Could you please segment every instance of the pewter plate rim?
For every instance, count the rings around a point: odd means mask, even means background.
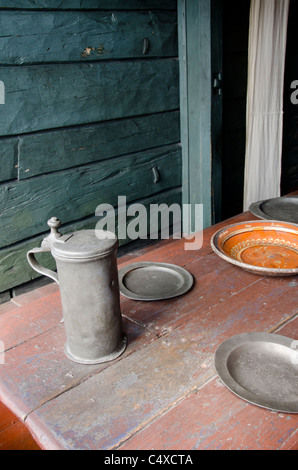
[[[228,389],[240,398],[251,404],[277,412],[292,413],[298,413],[298,401],[285,401],[269,398],[266,393],[262,394],[257,394],[240,385],[230,372],[228,365],[228,360],[231,354],[241,347],[256,342],[263,343],[265,348],[271,343],[290,349],[292,351],[291,345],[294,340],[290,338],[278,334],[254,332],[255,333],[244,333],[231,337],[220,344],[215,353],[214,362],[216,372],[223,383]]]
[[[119,287],[121,294],[130,299],[135,300],[146,301],[163,300],[172,298],[180,296],[184,294],[190,290],[194,283],[194,279],[192,275],[186,269],[174,264],[158,262],[137,262],[124,267],[119,270]],[[153,292],[149,294],[141,294],[132,291],[126,287],[124,283],[126,275],[134,270],[149,267],[156,268],[156,270],[166,269],[181,277],[182,285],[177,289],[174,288],[172,292],[162,293],[158,295]]]
[[[298,196],[285,196],[279,197],[269,199],[265,199],[260,201],[255,202],[250,205],[249,210],[255,216],[265,220],[270,220],[274,219],[280,221],[291,223],[298,223],[297,204],[298,206]],[[290,218],[284,217],[280,218],[280,215],[277,213],[276,215],[272,214],[267,214],[263,209],[262,211],[262,206],[267,203],[272,203],[274,210],[274,203],[277,202],[279,203],[284,201],[290,205],[293,201],[293,213],[290,214],[296,216],[295,221]]]

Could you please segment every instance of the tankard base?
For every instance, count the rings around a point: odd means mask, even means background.
[[[71,361],[82,364],[89,364],[89,365],[102,363],[111,361],[119,357],[125,350],[127,346],[127,338],[124,334],[118,348],[112,353],[108,355],[100,357],[99,358],[90,360],[88,359],[78,357],[72,354],[69,349],[67,343],[65,344],[64,348],[64,352],[65,354]]]

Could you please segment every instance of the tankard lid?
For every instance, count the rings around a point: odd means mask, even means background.
[[[59,238],[52,244],[51,251],[53,256],[56,257],[66,259],[87,259],[100,258],[106,256],[114,251],[118,246],[118,241],[117,237],[114,233],[107,231],[99,230],[84,230],[64,235]]]

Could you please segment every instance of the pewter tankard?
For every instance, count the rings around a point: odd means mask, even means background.
[[[93,364],[110,361],[121,355],[125,351],[127,340],[123,333],[116,256],[118,241],[116,235],[110,232],[99,230],[85,230],[63,235],[58,230],[62,222],[54,217],[47,222],[51,229],[51,233],[43,241],[40,248],[35,248],[27,253],[28,262],[34,270],[55,280],[60,287],[61,299],[66,336],[65,353],[68,358],[75,362],[86,364]],[[34,255],[43,252],[50,252],[56,261],[57,273],[40,265]]]

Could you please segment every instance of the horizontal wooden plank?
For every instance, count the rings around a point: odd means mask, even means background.
[[[153,147],[180,142],[180,116],[178,111],[112,121],[80,127],[71,128],[55,131],[50,131],[26,135],[16,138],[18,142],[19,161],[18,174],[20,180],[37,175],[47,173],[97,161],[144,150]],[[16,145],[14,140],[11,145]]]
[[[155,8],[162,9],[176,9],[176,0],[125,0],[125,2],[122,0],[0,0],[0,8],[4,8],[11,9],[15,8],[26,9],[57,9],[61,10],[78,9],[105,9],[109,10],[118,9],[126,10],[137,9],[151,9]]]
[[[30,281],[40,276],[30,266],[27,261],[26,255],[28,251],[35,247],[40,246],[41,242],[45,235],[41,235],[24,241],[4,249],[0,250],[0,256],[1,260],[0,267],[0,292]],[[148,209],[151,204],[159,204],[163,203],[168,205],[175,204],[181,204],[181,190],[174,189],[137,201],[143,204]],[[64,219],[61,229],[62,234],[69,233],[73,231],[80,230],[94,229],[100,218],[92,216],[83,220],[79,220],[64,224]],[[41,254],[38,259],[42,264],[50,269],[55,269],[55,263],[51,255],[47,254]],[[119,245],[121,246],[131,241],[128,237],[125,239],[119,239]],[[127,224],[129,224],[134,217],[127,217]],[[117,226],[117,219],[116,222],[116,233],[118,233]],[[46,222],[43,229],[47,229]],[[149,232],[149,223],[148,225],[148,234]]]
[[[174,59],[153,59],[148,61],[144,60],[134,61],[118,61],[82,64],[66,64],[0,67],[0,79],[5,83],[5,92],[6,104],[0,108],[0,136],[10,135],[101,121],[171,110],[179,109],[179,80],[178,61]]]
[[[14,138],[5,138],[0,140],[0,182],[17,178],[18,172],[17,167],[18,159],[17,154],[18,156],[18,139]]]
[[[40,277],[28,264],[26,255],[29,250],[41,245],[42,237],[36,238],[25,241],[7,249],[1,250],[0,285],[0,291],[13,288],[37,278]],[[55,269],[55,264],[53,258],[48,254],[42,254],[38,256],[39,262],[50,269]]]
[[[181,146],[170,146],[126,156],[72,169],[17,182],[7,183],[0,186],[0,246],[3,247],[45,231],[46,227],[45,223],[51,217],[55,215],[65,222],[94,214],[97,206],[102,203],[117,204],[119,195],[127,196],[129,202],[181,185]],[[160,178],[155,184],[152,166],[158,167]]]
[[[0,16],[0,63],[17,65],[35,63],[65,62],[70,61],[76,62],[85,61],[145,57],[143,51],[144,37],[150,41],[146,57],[176,56],[177,56],[177,17],[176,12],[148,12],[144,11],[118,12],[69,12],[57,11],[53,12],[3,11]]]

